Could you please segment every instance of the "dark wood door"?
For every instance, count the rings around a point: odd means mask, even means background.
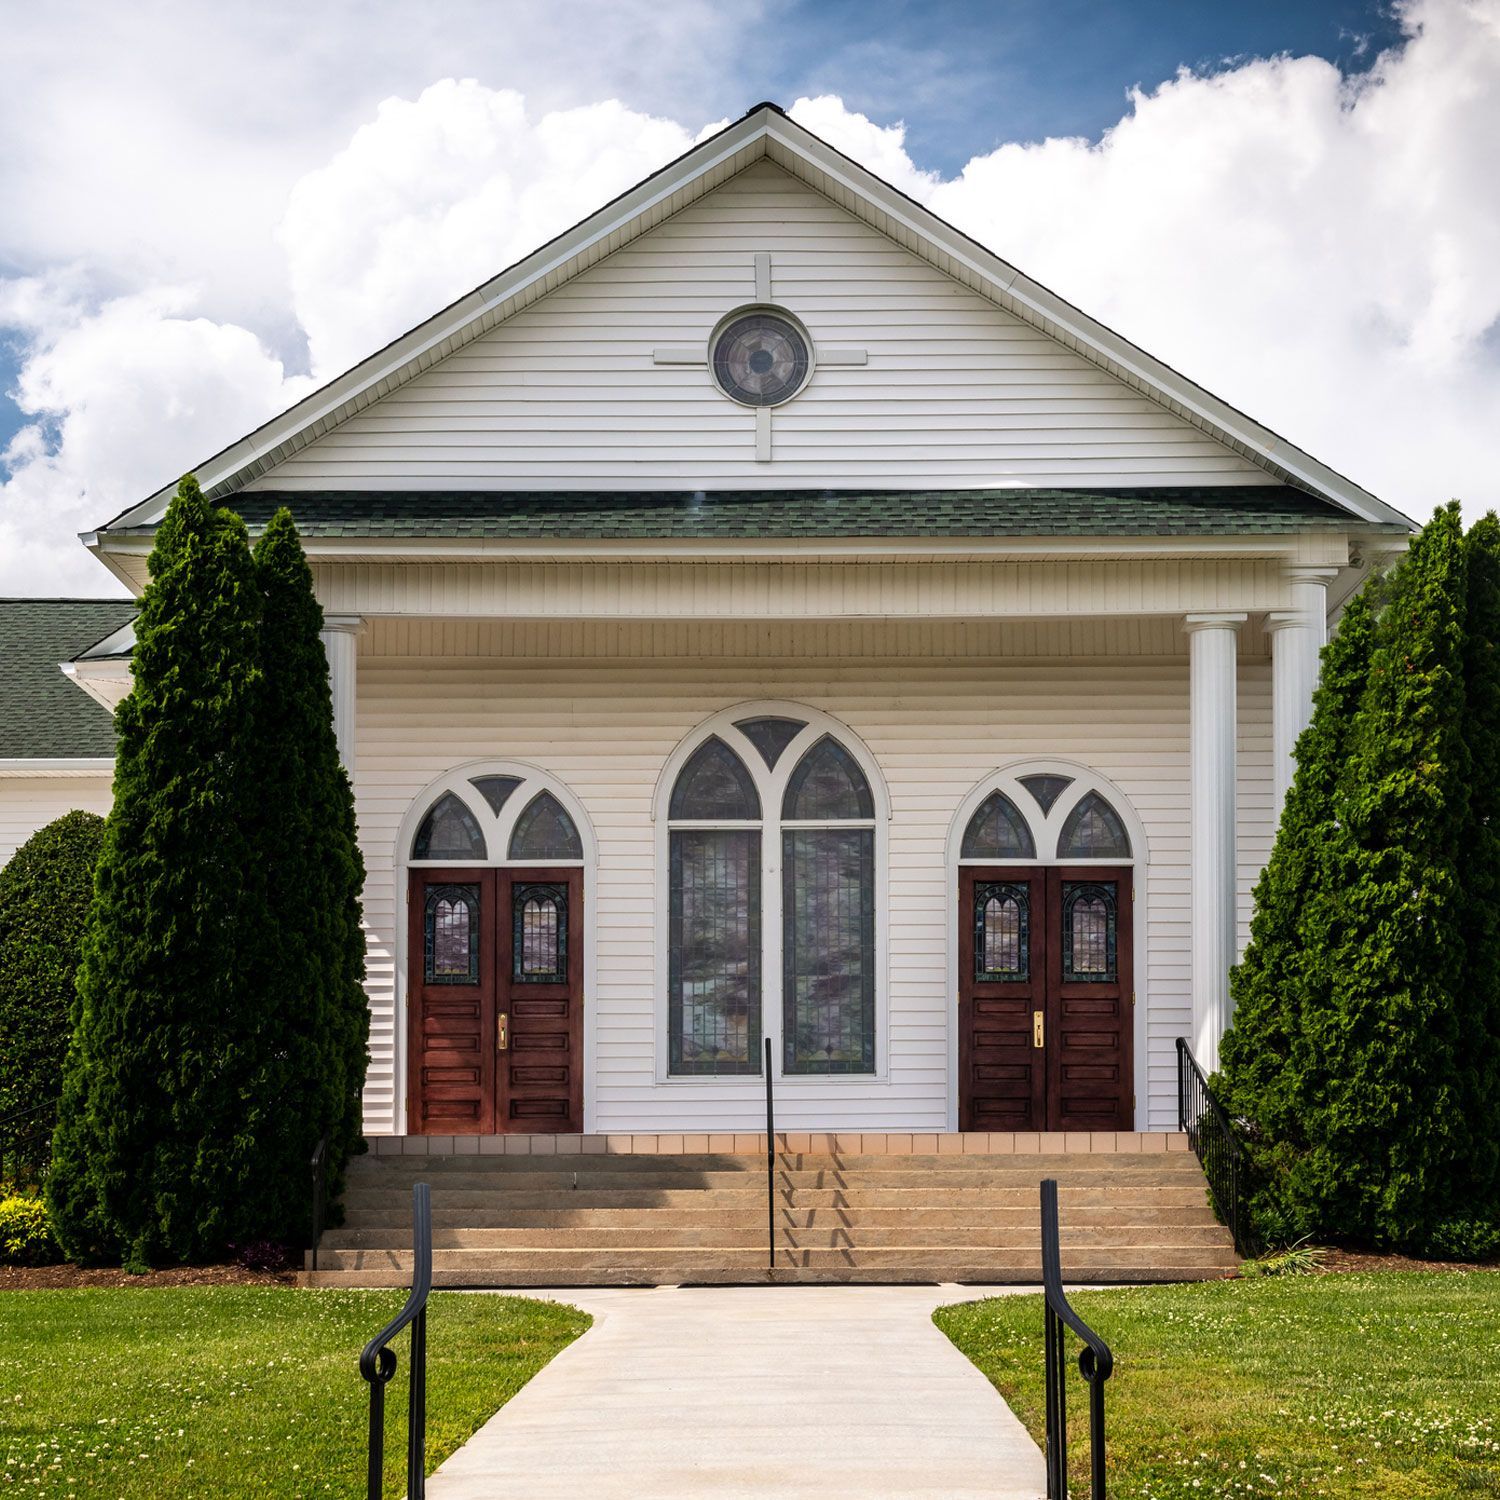
[[[1034,1020],[1045,1010],[1044,871],[1036,867],[979,869],[964,867],[960,870],[959,1001],[960,1129],[968,1131],[1002,1131],[1038,1129],[1033,1122],[1044,1115],[1046,1096],[1044,1053],[1034,1046]]]
[[[409,1068],[408,1129],[414,1134],[572,1133],[582,1129],[582,875],[577,869],[479,869],[422,868],[411,872],[409,931]]]
[[[960,1128],[964,1130],[1132,1130],[1132,871],[1127,867],[1033,867],[960,868],[959,995]]]

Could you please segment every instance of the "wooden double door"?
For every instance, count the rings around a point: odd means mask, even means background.
[[[1132,873],[1129,867],[964,867],[959,880],[959,1119],[964,1131],[1129,1130],[1134,1128],[1132,1049]]]
[[[433,868],[411,871],[409,897],[409,1072],[408,1129],[414,1134],[563,1133],[582,1130],[583,914],[582,872],[575,868]]]

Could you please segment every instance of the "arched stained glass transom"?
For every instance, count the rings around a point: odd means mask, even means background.
[[[544,790],[536,795],[517,818],[510,840],[509,853],[511,859],[517,861],[547,862],[557,860],[577,860],[582,858],[581,840],[572,819],[551,792]]]
[[[874,819],[873,801],[867,779],[849,752],[831,737],[824,736],[806,752],[790,778],[783,803],[783,817],[790,820],[829,820]]]
[[[781,716],[763,716],[738,721],[734,724],[759,751],[768,768],[774,768],[784,751],[806,725],[805,721]]]
[[[419,860],[466,862],[484,861],[487,856],[486,840],[472,811],[453,793],[444,793],[434,803],[420,824],[412,848],[412,858]]]
[[[1035,857],[1035,843],[1027,821],[1009,797],[997,790],[989,795],[971,817],[964,833],[960,856],[967,859],[1031,859]]]
[[[574,815],[541,775],[529,775],[522,767],[513,772],[503,763],[493,774],[467,775],[460,769],[440,784],[411,837],[406,857],[412,864],[449,864],[576,863],[585,859],[585,843]]]
[[[761,817],[760,800],[751,773],[739,755],[716,736],[705,741],[692,756],[679,774],[672,791],[669,815],[674,820],[718,820],[755,821]]]
[[[1067,816],[1059,837],[1058,859],[1130,858],[1132,853],[1129,837],[1119,815],[1106,799],[1096,791],[1089,791]]]

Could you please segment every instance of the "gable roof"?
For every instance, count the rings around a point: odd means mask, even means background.
[[[263,527],[283,504],[291,510],[301,533],[307,538],[468,538],[590,540],[669,540],[897,537],[901,538],[1259,535],[1348,529],[1349,515],[1331,503],[1282,484],[1242,486],[1119,488],[1114,489],[659,491],[244,491],[225,500],[253,528]],[[127,535],[147,529],[118,527],[114,534]],[[1406,530],[1380,523],[1379,530]]]
[[[359,412],[696,201],[756,161],[766,157],[898,244],[1265,470],[1270,479],[1320,496],[1359,521],[1412,528],[1409,518],[1076,308],[795,122],[773,103],[763,103],[583,220],[197,467],[205,491],[219,499],[234,493]],[[102,534],[156,524],[172,496],[175,481],[107,523]]]
[[[128,599],[0,599],[0,759],[76,759],[113,757],[116,737],[111,713],[67,678],[59,667],[128,624],[138,614],[139,602]]]

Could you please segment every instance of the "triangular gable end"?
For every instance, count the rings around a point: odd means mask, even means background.
[[[820,196],[997,307],[1191,426],[1262,473],[1325,498],[1352,516],[1371,523],[1409,524],[1406,517],[1074,308],[766,104],[762,105],[549,243],[200,466],[197,472],[209,493],[221,496],[246,488],[374,403],[409,384],[436,365],[713,192],[758,161],[768,159]],[[109,528],[155,524],[173,492],[169,486],[116,518]]]

